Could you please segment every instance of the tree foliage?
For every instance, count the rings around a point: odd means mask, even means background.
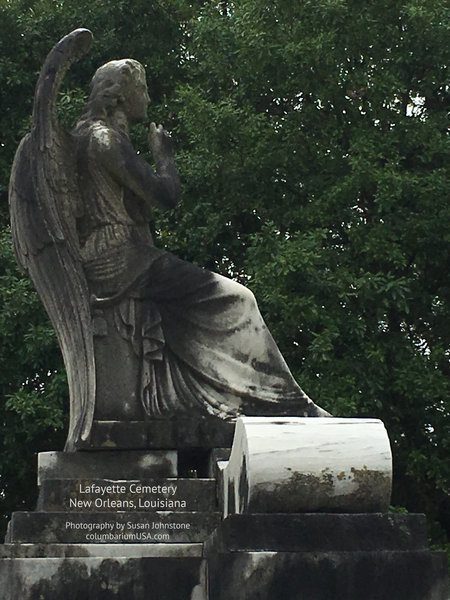
[[[395,460],[394,503],[428,513],[436,538],[449,529],[449,361],[450,349],[449,288],[450,209],[448,204],[449,10],[440,0],[369,1],[341,0],[195,2],[183,0],[133,1],[8,0],[0,11],[1,131],[0,178],[4,232],[1,238],[0,281],[1,306],[0,407],[3,450],[0,466],[5,514],[22,501],[31,502],[30,481],[33,471],[24,465],[40,449],[60,447],[66,406],[64,378],[55,339],[30,284],[17,273],[11,257],[7,227],[6,188],[14,148],[29,124],[34,83],[45,55],[58,38],[79,25],[89,27],[97,38],[91,55],[69,73],[60,101],[61,117],[68,126],[75,121],[85,97],[88,80],[97,66],[111,58],[131,56],[146,64],[153,105],[151,119],[163,122],[175,137],[184,190],[183,205],[169,214],[155,214],[153,226],[159,243],[179,256],[244,282],[254,290],[266,320],[299,383],[320,405],[341,416],[373,416],[383,419],[390,434]],[[135,130],[136,145],[146,153],[143,128]]]

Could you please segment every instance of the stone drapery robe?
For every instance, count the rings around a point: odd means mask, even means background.
[[[147,414],[154,417],[195,411],[228,419],[241,414],[286,414],[319,416],[323,411],[313,403],[294,380],[260,313],[252,292],[235,281],[198,267],[154,246],[148,225],[150,204],[158,205],[158,195],[164,193],[164,176],[153,172],[147,163],[135,153],[126,135],[110,127],[102,120],[83,124],[76,132],[82,203],[78,227],[83,265],[95,307],[113,306],[115,325],[123,338],[129,341],[140,364],[139,394]]]

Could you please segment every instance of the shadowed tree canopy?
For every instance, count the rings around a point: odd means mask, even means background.
[[[97,0],[8,0],[0,8],[1,139],[0,146],[1,235],[0,240],[0,506],[3,514],[33,502],[34,457],[39,450],[61,448],[66,424],[67,393],[59,350],[45,315],[28,281],[19,274],[12,256],[8,227],[7,188],[11,163],[18,141],[28,128],[35,82],[46,53],[59,38],[80,25],[90,28],[96,36],[92,53],[69,73],[60,96],[60,116],[69,127],[75,123],[87,94],[87,85],[96,67],[110,59],[131,56],[146,65],[151,100],[150,120],[162,122],[176,140],[177,162],[183,181],[183,204],[169,214],[156,215],[152,225],[158,245],[185,259],[247,284],[257,297],[264,316],[297,380],[312,398],[335,415],[381,417],[390,433],[395,459],[394,504],[427,513],[437,542],[449,532],[449,365],[450,347],[449,288],[450,223],[447,119],[450,101],[448,79],[450,19],[445,4],[436,0],[394,2],[342,0],[208,2]],[[146,154],[145,127],[134,130],[134,144]]]

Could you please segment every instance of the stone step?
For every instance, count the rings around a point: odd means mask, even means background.
[[[177,477],[177,452],[168,450],[140,451],[123,451],[105,450],[103,451],[79,452],[72,453],[60,452],[41,452],[38,456],[38,486],[45,480],[50,479],[147,479],[159,477]]]
[[[0,582],[1,598],[8,600],[113,600],[206,600],[205,581],[205,562],[200,558],[131,558],[125,557],[105,558],[76,557],[72,558],[46,558],[0,559]]]
[[[167,478],[165,479],[130,480],[82,479],[46,479],[42,481],[39,494],[37,506],[37,511],[56,512],[115,512],[119,510],[134,511],[178,511],[213,512],[217,510],[216,489],[216,482],[212,479],[183,479]]]
[[[373,513],[361,514],[304,513],[306,514],[256,514],[232,515],[223,520],[220,526],[207,541],[205,547],[206,552],[267,551],[297,552],[419,550],[427,548],[426,515],[418,514]]]
[[[98,512],[94,513],[28,512],[14,512],[9,526],[7,543],[73,543],[77,544],[100,543],[194,543],[203,542],[219,524],[221,519],[221,513],[182,512],[158,511],[153,513],[145,512]]]
[[[0,558],[40,558],[101,557],[105,558],[122,557],[132,558],[155,557],[164,558],[202,557],[203,545],[202,543],[142,544],[23,544],[6,544],[0,545]]]
[[[209,600],[310,600],[448,600],[448,585],[445,553],[422,551],[379,551],[331,552],[235,552],[208,557],[208,582]]]

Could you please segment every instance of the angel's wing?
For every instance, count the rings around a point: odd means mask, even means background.
[[[56,111],[56,99],[63,76],[72,63],[88,51],[92,42],[92,33],[85,29],[77,29],[62,39],[50,52],[41,71],[35,93],[32,130],[20,143],[13,163],[9,194],[13,241],[17,260],[30,276],[51,320],[57,334],[67,372],[70,396],[70,422],[65,451],[74,451],[79,443],[88,440],[92,424],[95,401],[95,368],[92,331],[88,289],[79,254],[79,243],[76,228],[76,217],[80,201],[77,177],[75,145],[70,135],[63,131],[58,122]]]

